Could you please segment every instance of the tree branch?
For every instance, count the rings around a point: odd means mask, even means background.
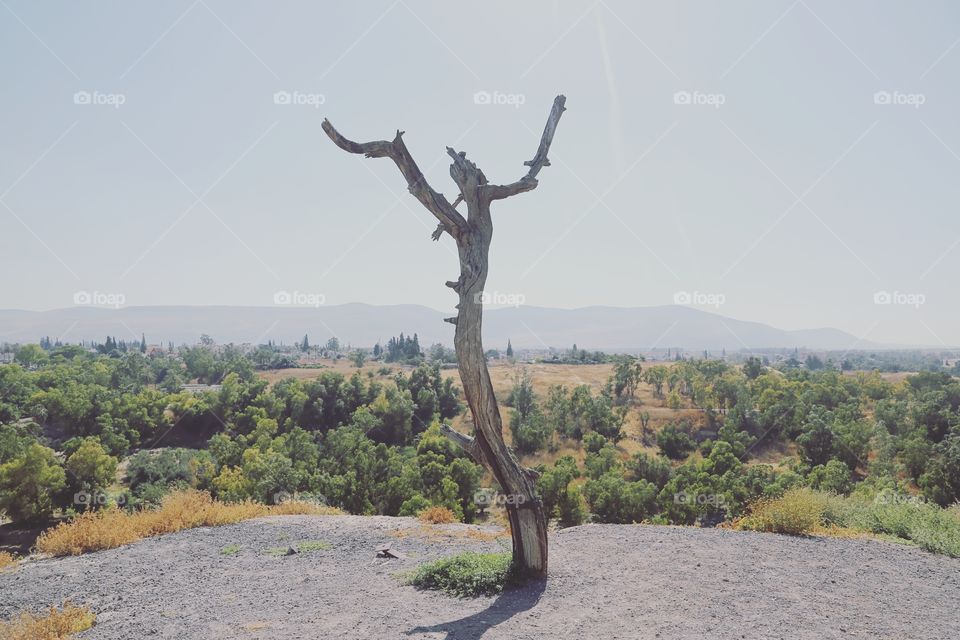
[[[447,424],[441,424],[440,427],[441,434],[448,438],[461,448],[475,463],[490,469],[489,465],[486,463],[479,445],[475,438],[468,436],[457,431]]]
[[[370,158],[388,157],[392,159],[406,180],[409,192],[417,198],[439,221],[444,230],[456,239],[467,227],[467,222],[455,209],[442,194],[431,188],[410,154],[402,139],[403,132],[398,130],[393,141],[377,141],[358,143],[344,137],[335,129],[328,119],[324,119],[322,127],[326,134],[340,148],[350,153],[362,154]],[[439,234],[435,234],[435,239],[439,239]]]
[[[542,168],[550,165],[548,154],[558,122],[565,109],[565,96],[559,95],[555,99],[544,129],[536,155],[532,160],[524,162],[524,165],[529,167],[528,173],[518,181],[507,185],[498,185],[488,184],[483,187],[484,196],[490,201],[506,198],[521,193],[532,190],[538,185],[537,176]]]
[[[440,428],[441,434],[448,438],[461,448],[474,462],[488,469],[492,468],[486,462],[479,444],[474,437],[468,436],[457,431],[447,424],[441,423]],[[537,470],[524,467],[523,472],[534,481],[541,475]]]

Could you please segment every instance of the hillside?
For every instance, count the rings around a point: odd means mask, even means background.
[[[309,333],[313,342],[324,341],[334,333],[344,343],[367,347],[401,332],[419,334],[421,344],[440,343],[452,344],[454,327],[441,321],[449,314],[419,305],[389,305],[346,304],[309,307],[149,306],[112,309],[81,306],[40,312],[0,310],[0,342],[34,342],[46,334],[66,342],[103,339],[108,334],[127,340],[138,339],[144,333],[151,342],[196,343],[204,332],[224,343],[296,342]],[[687,350],[760,348],[865,349],[881,346],[836,329],[783,330],[760,323],[740,320],[689,307],[672,305],[655,307],[594,307],[563,309],[523,306],[487,310],[484,319],[484,341],[487,346],[504,348],[509,338],[516,348],[569,348],[572,343],[590,350],[631,351],[653,348],[681,347]]]
[[[343,516],[288,516],[260,519],[222,527],[190,530],[84,556],[32,561],[0,575],[0,618],[24,608],[37,609],[67,599],[90,606],[98,616],[97,626],[77,637],[87,640],[127,639],[134,637],[189,638],[445,638],[449,640],[563,638],[852,638],[945,639],[960,635],[960,560],[931,555],[915,549],[872,540],[792,537],[721,530],[637,525],[589,525],[562,530],[551,537],[551,578],[495,598],[460,600],[402,585],[396,576],[427,560],[465,550],[498,551],[510,541],[471,525],[424,525],[410,518]],[[286,557],[265,552],[306,541],[325,542],[324,548]],[[407,554],[407,559],[376,559],[375,549],[385,542]]]

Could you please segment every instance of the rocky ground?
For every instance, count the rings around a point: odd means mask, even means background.
[[[67,600],[91,607],[98,615],[97,625],[78,639],[178,638],[191,639],[361,638],[484,639],[583,638],[831,638],[954,639],[960,637],[960,560],[933,555],[913,548],[871,540],[802,538],[721,530],[651,526],[588,525],[558,532],[552,538],[550,579],[492,598],[460,600],[402,585],[398,575],[427,560],[465,550],[497,550],[509,548],[509,538],[494,539],[479,528],[465,525],[426,526],[408,518],[287,516],[259,519],[223,527],[197,529],[147,540],[122,548],[70,558],[33,560],[0,575],[0,616],[7,617],[23,609],[35,610]],[[376,548],[387,543],[408,556],[404,559],[376,559]],[[306,543],[301,553],[280,555],[286,548]]]

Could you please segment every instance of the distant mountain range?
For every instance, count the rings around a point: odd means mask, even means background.
[[[0,310],[0,342],[37,342],[43,335],[66,342],[103,339],[108,335],[131,341],[145,335],[149,343],[196,343],[202,334],[208,334],[219,343],[295,342],[307,334],[314,343],[323,342],[333,335],[354,346],[370,346],[400,333],[418,334],[422,346],[437,342],[452,345],[454,327],[441,319],[452,314],[417,305],[372,305],[355,303],[314,307],[157,306],[110,308],[80,306],[47,311]],[[876,343],[861,341],[847,332],[829,328],[787,331],[760,323],[738,320],[690,307],[672,306],[622,308],[597,306],[574,309],[562,309],[524,306],[486,310],[482,337],[487,348],[504,348],[509,338],[515,348],[568,348],[575,343],[582,349],[631,352],[655,348],[680,347],[686,350],[721,349],[802,348],[828,350],[884,348]]]

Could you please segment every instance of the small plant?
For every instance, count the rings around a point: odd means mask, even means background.
[[[235,555],[240,552],[241,546],[238,544],[235,543],[224,546],[220,552],[223,555]]]
[[[447,524],[457,522],[455,514],[448,507],[433,506],[419,512],[417,518],[423,522],[431,524]]]
[[[7,552],[0,552],[0,572],[8,568],[11,568],[16,565],[17,560],[13,555]]]
[[[515,578],[510,553],[486,553],[466,552],[455,556],[438,560],[421,566],[408,577],[408,584],[425,589],[438,590],[456,597],[475,597],[483,595],[494,595],[503,591]]]
[[[330,549],[331,547],[330,543],[320,540],[308,540],[297,544],[296,547],[299,553],[307,553],[315,551],[326,550]]]
[[[797,535],[806,535],[814,533],[823,528],[825,513],[827,509],[827,497],[806,488],[789,489],[781,497],[759,500],[751,506],[750,514],[736,522],[736,528],[749,530]]]
[[[22,612],[17,617],[5,622],[0,620],[0,637],[9,640],[54,640],[63,639],[91,628],[95,623],[96,616],[87,607],[78,607],[71,605],[67,600],[60,610],[52,606],[47,613],[37,615],[27,612]]]

